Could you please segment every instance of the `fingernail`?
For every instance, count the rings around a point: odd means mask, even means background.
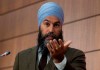
[[[47,47],[49,44],[50,43],[47,43]]]
[[[52,40],[48,41],[51,43],[52,43]]]
[[[61,41],[61,39],[58,40]]]
[[[54,43],[56,40],[57,39],[53,39]]]

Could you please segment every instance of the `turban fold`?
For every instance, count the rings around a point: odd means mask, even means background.
[[[48,2],[44,4],[43,4],[38,11],[38,26],[40,26],[44,19],[48,16],[56,16],[60,21],[62,24],[64,21],[64,14],[62,8],[57,4],[53,2]]]

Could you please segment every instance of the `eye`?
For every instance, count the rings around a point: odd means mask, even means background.
[[[59,27],[60,25],[59,21],[58,23],[57,21],[54,25],[54,27]]]
[[[46,21],[44,22],[45,26],[48,26],[46,27],[50,26],[50,23],[48,21]]]

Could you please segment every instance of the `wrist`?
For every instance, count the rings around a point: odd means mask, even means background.
[[[59,63],[62,62],[63,58],[64,60],[64,56],[60,56],[58,57],[53,59],[53,60],[55,63]]]

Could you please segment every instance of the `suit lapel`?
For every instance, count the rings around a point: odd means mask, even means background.
[[[36,64],[37,52],[37,47],[33,47],[35,48],[32,48],[30,55],[29,65],[29,69],[27,70],[36,70]]]
[[[45,70],[54,70],[55,69],[55,65],[52,60],[51,58],[50,60],[47,65],[46,64]]]
[[[38,70],[37,59],[37,49],[39,48],[35,47],[33,49],[32,47],[31,53],[30,51],[29,56],[30,54],[29,59],[30,57],[28,65],[28,70]],[[50,59],[44,70],[55,70],[55,65],[52,60],[53,59]]]

